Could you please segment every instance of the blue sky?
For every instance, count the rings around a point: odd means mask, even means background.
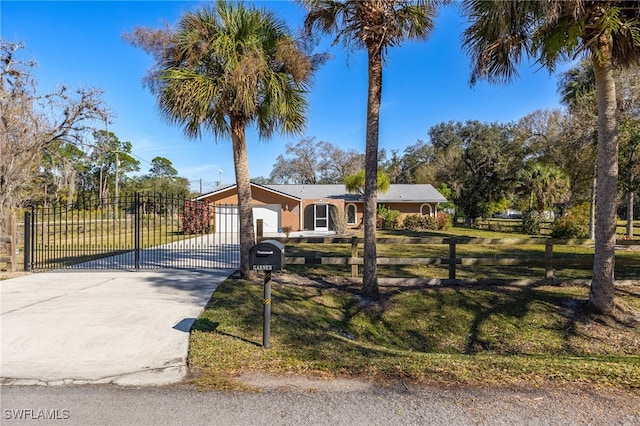
[[[142,172],[148,171],[151,159],[157,156],[169,158],[180,175],[192,180],[192,188],[197,189],[202,178],[204,192],[210,191],[221,175],[223,183],[234,182],[231,142],[225,140],[215,141],[208,133],[198,140],[187,139],[180,128],[166,123],[158,112],[154,97],[141,85],[141,79],[153,62],[150,56],[122,41],[121,35],[137,26],[160,27],[165,21],[173,26],[184,12],[207,4],[201,1],[1,1],[0,6],[0,35],[5,40],[25,43],[24,57],[36,60],[38,64],[35,75],[40,93],[50,92],[63,83],[73,88],[94,87],[104,91],[103,98],[115,116],[108,128],[121,139],[133,143],[133,154],[141,161]],[[465,26],[455,5],[440,9],[435,31],[426,42],[411,42],[389,50],[384,71],[379,148],[402,150],[420,140],[428,140],[429,127],[441,122],[470,120],[510,122],[538,109],[559,107],[559,98],[556,91],[557,76],[533,64],[522,64],[519,78],[510,85],[490,85],[482,81],[471,89],[468,83],[471,63],[460,47],[460,35]],[[250,128],[248,133],[249,169],[252,177],[269,175],[277,156],[283,153],[287,142],[295,143],[303,137],[312,137],[348,149],[364,152],[366,100],[366,54],[362,52],[345,53],[343,46],[331,47],[327,38],[324,45],[334,57],[316,73],[309,97],[308,127],[302,136],[277,136],[267,141],[260,141]],[[272,10],[294,29],[301,25],[304,13],[299,5],[283,0],[244,2]]]

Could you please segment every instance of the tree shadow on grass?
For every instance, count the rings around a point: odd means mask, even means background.
[[[529,352],[527,346],[532,340],[527,340],[526,333],[536,333],[540,335],[534,340],[549,338],[561,340],[560,346],[541,346],[543,352],[561,353],[566,355],[583,356],[591,353],[593,349],[597,352],[607,353],[613,336],[620,334],[632,333],[638,322],[619,315],[601,315],[594,312],[586,297],[558,294],[539,288],[542,284],[535,284],[524,286],[508,286],[490,289],[494,294],[483,304],[470,302],[467,307],[474,315],[469,327],[469,333],[464,352],[470,354],[494,351],[506,354],[525,354]],[[488,333],[482,331],[483,325],[492,321],[492,318],[503,318],[506,325],[516,327],[516,338],[522,335],[524,341],[508,343],[501,347],[499,343],[492,341]],[[526,318],[529,314],[536,315],[536,311],[549,321],[543,326],[528,325]],[[533,304],[542,305],[534,308]],[[600,333],[593,330],[600,328]],[[507,334],[502,335],[503,340]]]
[[[592,313],[586,296],[564,292],[557,292],[542,281],[526,285],[510,284],[495,285],[489,284],[443,284],[431,287],[421,313],[419,305],[410,312],[406,321],[425,315],[431,316],[430,325],[439,328],[437,321],[438,316],[444,318],[441,327],[447,329],[443,332],[409,327],[405,329],[403,335],[391,339],[407,349],[425,352],[441,352],[447,345],[446,338],[460,336],[464,338],[460,352],[466,354],[494,353],[512,355],[542,352],[581,356],[592,352],[589,342],[600,347],[603,354],[607,352],[607,333],[618,333],[622,335],[632,333],[638,322],[621,320],[615,316],[603,316]],[[424,295],[426,287],[408,286],[389,289],[382,298],[388,301],[380,305],[380,314],[369,316],[390,331],[396,326],[384,316],[385,305],[393,305],[394,294],[415,294],[417,299]],[[453,309],[461,312],[459,318],[451,315]],[[460,331],[460,327],[467,329],[466,336]],[[592,327],[600,328],[600,332],[593,332]],[[455,332],[455,321],[459,326]],[[548,345],[545,339],[551,339]]]
[[[211,321],[207,318],[200,318],[196,320],[191,329],[193,331],[199,331],[205,333],[215,333],[236,339],[255,346],[262,346],[262,344],[224,331],[218,330],[220,323]]]
[[[604,327],[622,327],[611,320],[606,321],[585,312],[586,298],[585,292],[552,287],[542,282],[527,285],[511,283],[496,284],[447,283],[426,286],[410,281],[405,285],[381,286],[382,297],[378,302],[361,298],[361,284],[342,280],[331,282],[303,277],[297,282],[292,276],[289,282],[273,282],[272,329],[273,346],[287,347],[293,357],[307,361],[310,365],[327,366],[338,371],[359,370],[383,358],[403,357],[401,350],[426,353],[495,354],[506,355],[551,354],[583,356],[589,354],[607,354],[607,333],[621,331]],[[233,321],[255,339],[255,332],[261,325],[261,284],[244,282],[242,286],[224,286],[214,296],[230,295],[211,304],[210,308],[223,309],[215,315],[232,315]],[[193,328],[226,335],[260,347],[255,341],[238,336],[245,331],[220,332],[217,323],[209,321],[198,324]],[[633,334],[635,329],[625,329],[621,333]],[[594,333],[589,324],[600,329]]]
[[[531,286],[527,286],[509,294],[500,294],[500,292],[491,295],[485,303],[479,303],[468,298],[462,297],[463,302],[462,306],[467,310],[474,313],[473,319],[469,327],[469,331],[468,336],[464,350],[464,354],[475,354],[492,349],[492,344],[486,339],[482,338],[481,326],[489,320],[493,316],[506,317],[510,319],[522,319],[528,312],[533,301]]]

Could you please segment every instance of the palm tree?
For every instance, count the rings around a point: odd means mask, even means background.
[[[364,196],[365,178],[365,170],[361,170],[353,174],[345,176],[344,182],[347,189],[350,193],[357,193]],[[387,173],[381,170],[378,170],[377,175],[377,190],[384,193],[388,191],[391,183],[391,179]]]
[[[618,141],[616,117],[616,89],[613,70],[615,66],[627,67],[640,61],[640,1],[551,0],[544,1],[507,1],[467,0],[461,5],[470,22],[463,35],[463,44],[472,58],[471,83],[485,77],[489,82],[508,82],[517,76],[516,66],[526,57],[534,58],[552,72],[560,60],[584,53],[591,61],[594,73],[598,110],[597,194],[596,243],[590,299],[591,308],[603,313],[611,313],[615,307],[614,290],[614,248],[616,240],[616,212],[618,169]]]
[[[638,66],[617,70],[614,75],[616,86],[618,127],[620,134],[619,148],[620,182],[620,188],[626,192],[627,204],[627,237],[633,237],[633,214],[634,182],[637,178],[634,173],[634,165],[637,164],[636,154],[638,145],[636,132],[639,94],[637,89],[640,82],[639,66]],[[595,81],[592,65],[588,60],[584,60],[577,66],[570,69],[562,74],[558,87],[562,102],[567,105],[573,115],[585,115],[588,121],[596,114],[597,107]],[[592,212],[595,217],[595,192],[592,198]],[[594,130],[594,148],[596,138]],[[594,167],[594,182],[595,180],[595,165]],[[594,118],[594,128],[596,123]]]
[[[622,169],[626,171],[621,180],[621,187],[626,193],[627,212],[626,231],[627,238],[632,238],[634,235],[634,207],[635,199],[634,192],[640,190],[640,118],[634,117],[628,117],[623,120],[621,128],[622,140],[620,151],[620,160]]]
[[[595,97],[595,78],[593,68],[591,62],[587,59],[583,59],[579,64],[562,73],[557,86],[561,98],[561,102],[569,107],[573,107],[585,97]]]
[[[380,105],[381,101],[383,58],[388,48],[400,44],[407,39],[426,39],[434,27],[435,1],[429,0],[343,0],[300,0],[309,9],[305,21],[305,27],[309,35],[315,29],[328,34],[335,34],[336,42],[342,41],[346,48],[363,48],[367,51],[368,61],[368,85],[365,156],[364,219],[364,245],[363,296],[372,299],[379,299],[379,293],[376,262],[377,256],[376,239],[377,179]]]
[[[567,105],[572,116],[580,122],[585,123],[588,129],[594,128],[594,131],[589,130],[585,136],[592,141],[594,155],[597,148],[597,132],[595,129],[597,120],[594,118],[597,113],[595,78],[591,62],[587,59],[583,59],[578,65],[573,67],[561,74],[558,89],[563,104]],[[595,239],[596,196],[597,178],[597,170],[595,158],[593,158],[593,167],[590,204],[589,223],[589,239]],[[584,141],[590,144],[589,140]]]
[[[521,171],[518,176],[520,185],[521,193],[529,195],[529,208],[535,208],[539,215],[544,214],[544,211],[550,208],[555,204],[567,198],[569,191],[568,179],[564,175],[561,170],[554,166],[545,164],[536,163],[531,166]]]
[[[185,135],[198,138],[203,130],[210,130],[216,137],[231,136],[238,197],[240,224],[241,272],[244,278],[249,276],[249,250],[255,241],[253,227],[252,201],[245,130],[251,123],[256,126],[260,137],[269,138],[277,130],[287,133],[299,133],[305,125],[307,104],[304,97],[311,72],[311,64],[308,57],[297,47],[283,23],[266,11],[218,1],[215,7],[207,7],[183,15],[163,54],[161,66],[158,72],[158,99],[161,111],[169,121],[183,126]]]

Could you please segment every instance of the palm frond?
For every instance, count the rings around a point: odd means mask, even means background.
[[[544,2],[535,1],[472,0],[463,2],[462,9],[470,24],[463,34],[463,45],[472,59],[471,84],[480,78],[499,83],[509,82],[518,76],[517,65],[526,57],[533,58],[552,72],[558,62],[573,58],[583,53],[599,55],[602,37],[611,41],[613,61],[625,65],[640,62],[640,1],[589,2],[582,0],[552,0]]]
[[[328,34],[335,35],[334,44],[341,42],[347,49],[358,48],[374,48],[383,53],[388,47],[396,45],[407,39],[426,39],[433,30],[437,4],[446,3],[445,1],[411,0],[372,0],[368,1],[354,0],[339,1],[335,0],[302,0],[308,11],[305,20],[305,28],[308,34],[315,30]]]
[[[494,1],[478,0],[464,2],[462,8],[470,24],[463,34],[462,39],[463,46],[472,59],[471,84],[475,84],[478,79],[484,78],[494,83],[508,83],[518,76],[517,66],[523,58],[531,54],[533,47],[533,38],[539,14],[539,3],[535,1],[512,1],[500,0]]]
[[[219,1],[213,6],[187,13],[182,17],[172,38],[172,44],[163,61],[163,68],[158,74],[160,88],[159,107],[164,116],[169,122],[183,126],[185,134],[191,137],[197,137],[205,130],[211,131],[216,137],[227,136],[230,131],[230,116],[244,123],[255,123],[261,137],[270,137],[277,130],[285,132],[298,131],[303,127],[306,115],[306,103],[303,98],[308,89],[312,68],[308,58],[293,42],[283,21],[277,19],[269,12],[252,7]]]

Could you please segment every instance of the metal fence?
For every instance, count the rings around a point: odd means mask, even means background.
[[[130,270],[168,268],[188,269],[239,268],[239,243],[237,210],[236,206],[215,205],[168,195],[135,193],[114,198],[84,199],[72,206],[55,206],[34,208],[25,213],[25,270],[78,269],[121,269]]]

